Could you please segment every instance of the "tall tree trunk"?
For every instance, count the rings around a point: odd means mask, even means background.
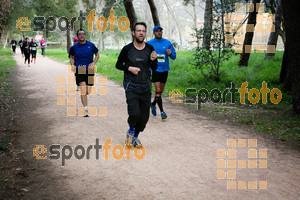
[[[135,11],[133,5],[132,0],[123,0],[124,5],[128,18],[129,18],[131,31],[133,31],[134,25],[137,21],[137,19]]]
[[[67,42],[67,52],[69,53],[71,46],[71,42],[70,31],[70,27],[69,27],[66,32]]]
[[[196,0],[194,0],[192,1],[193,11],[193,18],[194,24],[195,34],[196,38],[197,48],[200,48],[200,41],[198,36],[197,21],[196,5]]]
[[[7,43],[8,40],[9,32],[8,30],[6,33],[5,41],[4,39],[4,44],[3,48],[5,49],[7,45],[8,41]]]
[[[285,50],[283,56],[282,64],[280,74],[280,82],[283,83],[283,89],[287,91],[291,91],[292,85],[292,84],[289,71],[289,48],[290,50],[289,45],[290,44],[286,44],[285,46]]]
[[[246,49],[246,45],[252,45],[253,38],[254,34],[254,30],[253,32],[246,32],[243,45],[243,51],[240,56],[239,64],[237,65],[242,66],[248,66],[248,62],[250,57],[250,53],[246,53],[245,51]],[[257,8],[256,4],[261,2],[259,1],[261,0],[252,0],[252,2],[254,5],[254,11],[250,13],[249,14],[247,25],[253,24],[255,30],[256,22],[256,15],[257,17],[256,6]]]
[[[211,35],[213,23],[213,17],[212,12],[213,4],[213,0],[206,0],[205,6],[204,23],[204,28],[203,39],[202,48],[209,50],[210,49]]]
[[[282,20],[282,11],[281,0],[277,0],[277,4],[275,16],[275,23],[274,21],[275,28],[275,32],[271,32],[269,38],[267,46],[268,45],[274,45],[276,50],[278,38],[279,33]],[[275,53],[270,53],[266,52],[265,56],[265,60],[267,59],[275,56]]]
[[[0,40],[3,35],[4,37],[4,33],[6,29],[6,25],[8,24],[8,18],[9,14],[13,8],[13,1],[9,0],[1,0],[0,7]]]
[[[156,6],[153,0],[148,0],[148,4],[149,4],[153,20],[154,26],[160,26],[160,23],[158,14]]]
[[[105,50],[104,35],[104,32],[101,32],[101,36],[102,40],[101,39],[102,50]]]
[[[183,43],[182,42],[182,28],[181,28],[177,19],[174,15],[174,14],[169,5],[167,1],[165,0],[164,1],[168,11],[171,15],[176,24],[179,35],[180,41],[180,45],[178,49],[182,48]]]
[[[283,28],[279,30],[279,36],[281,36],[284,46],[286,43],[286,35],[284,27],[281,27]],[[284,24],[284,23],[283,22],[283,24]]]
[[[299,26],[300,20],[300,14],[299,10],[300,6],[300,0],[282,0],[282,8],[285,26],[286,34],[286,47],[285,52],[287,49],[288,57],[287,61],[285,56],[283,59],[288,65],[288,72],[290,75],[291,83],[292,83],[291,87],[293,107],[295,113],[300,114],[300,38],[296,27]]]
[[[101,52],[102,48],[101,44],[102,38],[102,32],[99,32],[99,36],[97,44],[97,47]]]

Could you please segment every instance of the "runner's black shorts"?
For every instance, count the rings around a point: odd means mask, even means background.
[[[76,80],[76,84],[78,87],[80,82],[84,82],[87,84],[85,85],[92,86],[94,85],[94,74],[75,74]]]
[[[152,71],[152,82],[155,83],[155,82],[166,83],[167,81],[168,75],[168,71],[162,72]]]
[[[31,50],[32,58],[36,58],[36,55],[37,51],[35,50]]]

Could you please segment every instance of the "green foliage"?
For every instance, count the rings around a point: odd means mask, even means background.
[[[16,62],[12,57],[12,50],[10,49],[2,49],[1,47],[0,52],[0,83],[6,80],[7,76],[10,72],[9,71],[11,67],[15,66]]]
[[[32,1],[28,0],[13,0],[11,5],[12,9],[8,16],[8,22],[6,28],[5,26],[5,31],[9,31],[11,36],[12,37],[16,37],[16,41],[22,34],[22,33],[20,30],[21,29],[16,28],[16,20],[17,20],[21,17],[28,17],[28,19],[32,19],[34,15],[34,9],[32,9]],[[29,32],[23,32],[24,33],[23,34],[27,34]]]
[[[195,61],[194,65],[201,71],[201,75],[207,80],[213,80],[219,82],[222,75],[224,75],[220,68],[223,62],[229,60],[233,54],[233,50],[231,48],[231,44],[225,45],[224,19],[225,12],[231,11],[231,6],[223,6],[226,5],[223,0],[221,3],[214,6],[213,13],[213,26],[212,30],[207,30],[204,27],[196,31],[197,35],[196,36],[198,41],[203,40],[204,34],[208,31],[211,36],[210,45],[211,43],[211,48],[207,50],[197,47],[195,51],[194,58],[195,56]]]
[[[55,49],[46,48],[46,56],[58,61],[68,64],[69,64],[69,60],[68,55],[66,52],[65,48],[61,48]]]
[[[11,86],[10,86],[8,77],[11,71],[12,67],[13,67],[16,65],[16,61],[13,59],[12,54],[12,50],[10,49],[0,49],[0,105],[4,99],[3,97],[11,95]],[[0,141],[0,145],[4,146],[4,143]],[[1,137],[0,139],[1,141]],[[5,144],[7,144],[6,142]]]

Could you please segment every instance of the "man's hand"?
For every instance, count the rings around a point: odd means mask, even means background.
[[[95,67],[95,63],[93,61],[92,63],[90,63],[88,68],[90,69],[88,70],[93,70]]]
[[[150,56],[150,58],[153,62],[157,57],[157,53],[154,51],[153,50]]]
[[[95,63],[93,62],[89,64],[88,69],[88,73],[90,74],[94,74],[95,72]]]
[[[169,56],[172,54],[171,50],[169,49],[166,50],[166,51]]]
[[[134,75],[139,75],[137,74],[141,71],[140,68],[130,66],[128,69],[128,71],[132,72]]]
[[[71,71],[75,73],[76,71],[76,66],[75,65],[71,65]]]

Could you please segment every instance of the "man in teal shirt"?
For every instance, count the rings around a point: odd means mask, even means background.
[[[167,118],[167,116],[163,109],[161,94],[163,93],[164,89],[167,80],[168,74],[169,69],[170,71],[169,62],[169,57],[173,60],[177,59],[176,58],[176,52],[172,44],[169,40],[162,38],[163,31],[162,33],[163,28],[159,26],[155,26],[153,29],[153,33],[155,37],[155,38],[147,42],[149,44],[153,46],[157,54],[158,66],[156,71],[152,71],[152,82],[154,83],[155,87],[155,96],[154,100],[151,104],[152,115],[156,116],[156,102],[160,108],[162,120]]]

